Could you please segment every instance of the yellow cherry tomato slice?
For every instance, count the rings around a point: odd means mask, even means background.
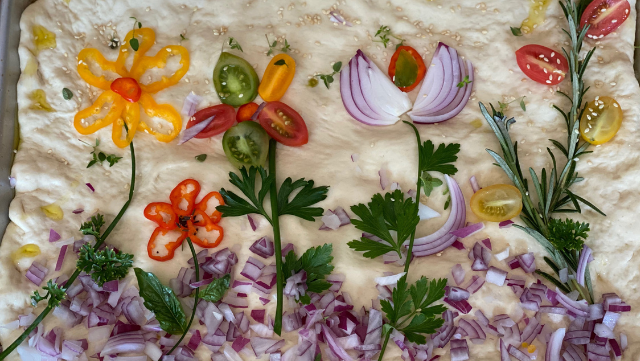
[[[294,59],[286,54],[278,54],[272,58],[264,73],[262,80],[258,89],[258,93],[263,100],[267,102],[276,101],[282,98],[290,85],[295,74],[295,69],[296,65]]]
[[[593,101],[588,103],[582,116],[580,123],[580,131],[583,139],[592,144],[597,145],[605,143],[612,139],[621,127],[623,116],[622,109],[616,100],[610,97],[602,96],[597,98]]]
[[[513,218],[520,214],[522,207],[522,196],[519,190],[515,187],[511,185],[502,184],[498,184],[483,188],[473,195],[470,202],[470,207],[475,215],[484,220],[494,222],[502,222]]]

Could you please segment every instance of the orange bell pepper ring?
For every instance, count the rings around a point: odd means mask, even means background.
[[[129,77],[130,73],[126,67],[128,58],[133,54],[133,62],[130,69],[134,69],[144,55],[155,43],[155,32],[149,28],[141,28],[132,30],[127,34],[124,40],[121,44],[118,57],[115,63],[117,73],[122,77]],[[137,51],[133,50],[130,45],[130,41],[134,35],[138,41],[139,46]]]
[[[174,212],[179,216],[191,216],[194,211],[196,203],[195,201],[201,189],[199,182],[192,179],[186,179],[178,184],[172,191],[170,194],[170,199]]]
[[[138,102],[149,117],[156,117],[161,118],[168,122],[172,127],[171,131],[168,133],[157,132],[150,127],[142,120],[139,124],[140,129],[155,136],[160,142],[170,142],[178,136],[182,128],[182,119],[179,113],[170,104],[162,104],[158,105],[152,97],[147,93],[143,92]]]
[[[157,239],[159,235],[166,236],[169,231],[175,233],[177,232],[168,230],[158,227],[154,231],[150,239],[147,247],[148,255],[151,259],[164,262],[173,258],[175,251],[182,243],[186,238],[188,236],[187,232],[181,232],[177,239],[175,241],[169,242],[162,246],[157,244],[158,239]]]
[[[106,79],[104,75],[98,76],[93,73],[90,66],[92,63],[97,65],[104,72],[111,72],[115,74],[118,73],[116,63],[105,59],[103,55],[96,49],[90,48],[85,48],[78,55],[78,62],[77,69],[78,73],[83,80],[89,84],[103,90],[109,90],[112,82]]]
[[[267,102],[276,101],[282,98],[290,85],[295,74],[296,63],[293,58],[286,54],[278,54],[272,58],[265,71],[258,89],[258,93],[263,100]]]
[[[148,204],[144,211],[144,216],[148,219],[157,223],[160,228],[167,230],[172,230],[177,228],[177,223],[178,219],[175,213],[171,204],[160,202],[156,202]]]
[[[164,69],[167,64],[169,58],[175,56],[180,56],[180,67],[175,73],[168,77],[162,75],[161,80],[146,85],[140,84],[141,89],[145,92],[150,93],[155,93],[168,87],[177,84],[180,80],[188,71],[190,64],[190,58],[189,53],[186,48],[178,45],[167,46],[160,50],[155,56],[151,57],[146,56],[141,58],[137,64],[131,69],[130,76],[134,78],[142,81],[142,77],[147,70],[154,68]]]
[[[222,217],[221,212],[217,211],[216,207],[219,205],[224,205],[224,199],[219,192],[210,192],[196,205],[196,209],[201,211],[209,217],[213,223],[219,223]],[[207,211],[209,207],[209,201],[214,197],[218,204],[211,210]]]
[[[110,90],[107,90],[101,94],[91,106],[78,112],[74,117],[74,126],[79,133],[85,135],[91,134],[102,128],[111,124],[119,118],[125,107],[125,102],[121,96]],[[99,114],[104,111],[105,104],[112,103],[107,114],[99,118]],[[95,116],[97,117],[91,124],[85,125],[86,120]]]

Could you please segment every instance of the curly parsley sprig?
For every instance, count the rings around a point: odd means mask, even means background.
[[[571,45],[569,50],[562,48],[569,63],[568,77],[571,81],[572,91],[571,95],[558,91],[572,103],[569,111],[565,111],[554,105],[564,118],[567,129],[566,145],[550,138],[551,143],[565,156],[566,162],[562,166],[550,148],[546,148],[553,165],[549,173],[545,168],[539,174],[529,167],[532,189],[530,193],[529,180],[523,175],[518,156],[517,142],[513,142],[508,131],[515,122],[515,118],[507,118],[502,107],[498,112],[491,105],[492,115],[481,102],[481,112],[497,136],[503,155],[487,149],[489,153],[521,192],[523,200],[523,207],[521,218],[526,227],[515,225],[527,233],[539,242],[549,254],[544,260],[558,276],[557,278],[540,270],[536,272],[566,292],[575,290],[589,302],[593,302],[593,292],[588,266],[585,274],[588,296],[583,288],[574,280],[568,280],[565,284],[559,280],[560,270],[567,268],[576,273],[579,254],[589,231],[589,225],[568,219],[562,221],[551,217],[558,213],[581,213],[581,202],[600,214],[606,215],[590,202],[569,190],[572,185],[583,180],[575,169],[580,156],[590,153],[587,142],[580,144],[579,137],[579,121],[585,108],[583,98],[587,90],[582,77],[596,48],[589,50],[581,60],[580,53],[589,25],[579,29],[580,20],[586,1],[563,0],[560,4],[568,24],[568,30],[563,29],[570,39]],[[531,192],[537,196],[537,202],[533,201]]]
[[[283,268],[279,219],[279,215],[291,215],[310,221],[322,216],[324,210],[320,207],[313,207],[319,202],[327,198],[328,186],[315,187],[313,181],[302,178],[294,181],[290,178],[285,179],[278,190],[275,179],[276,175],[276,141],[271,139],[269,145],[269,167],[268,171],[261,167],[242,168],[240,171],[242,179],[234,172],[229,173],[230,182],[240,190],[246,199],[231,191],[221,189],[220,193],[225,200],[225,204],[215,208],[222,213],[222,217],[232,217],[253,214],[260,214],[272,225],[274,236],[274,243],[277,274],[277,299],[276,316],[274,324],[274,331],[280,336],[282,324],[283,294],[285,276],[283,272]],[[271,215],[265,209],[264,204],[267,194],[269,194]],[[256,182],[259,174],[261,182]]]
[[[43,289],[48,291],[49,302],[47,306],[13,343],[4,349],[0,354],[0,361],[3,360],[13,352],[61,301],[66,293],[66,291],[74,282],[81,273],[81,269],[76,269],[64,286],[61,287],[49,281]],[[124,205],[114,219],[103,233],[99,234],[101,227],[105,224],[101,215],[93,216],[89,225],[83,224],[82,229],[91,232],[94,236],[97,230],[96,243],[93,250],[98,250],[103,244],[120,220],[128,208],[132,200],[135,187],[135,173],[136,167],[134,146],[132,141],[129,146],[131,155],[131,177],[128,198]],[[44,298],[37,293],[32,296],[32,301],[36,300],[40,301]],[[94,217],[96,221],[94,224]]]
[[[77,268],[85,273],[90,274],[93,279],[101,288],[106,281],[119,280],[125,277],[128,273],[130,268],[132,267],[133,255],[121,252],[117,252],[109,247],[101,250],[97,250],[88,243],[82,246],[80,250],[79,258],[77,262]]]

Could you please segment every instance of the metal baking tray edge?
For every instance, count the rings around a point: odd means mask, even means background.
[[[0,128],[0,243],[2,239],[9,221],[8,211],[10,203],[14,196],[14,191],[9,186],[9,178],[14,157],[14,150],[17,149],[19,133],[17,118],[17,101],[16,92],[17,84],[20,74],[20,66],[18,52],[20,33],[20,20],[23,10],[35,0],[0,0]],[[636,78],[640,80],[640,49],[636,48],[634,56],[634,66]],[[640,23],[636,25],[636,39],[640,38]],[[636,5],[636,10],[640,10],[639,1]]]

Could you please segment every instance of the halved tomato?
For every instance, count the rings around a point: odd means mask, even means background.
[[[626,0],[593,0],[585,9],[581,18],[581,28],[588,24],[590,26],[587,32],[587,37],[594,39],[598,39],[603,37],[616,30],[628,17],[630,13],[630,3]]]
[[[134,103],[138,101],[141,97],[142,91],[138,83],[135,79],[126,77],[124,78],[119,78],[113,81],[110,87],[112,91],[118,94],[123,98],[129,102]]]
[[[201,139],[208,138],[224,132],[235,124],[235,110],[232,106],[225,104],[220,104],[214,106],[208,107],[198,111],[189,119],[186,128],[190,128],[199,123],[213,116],[216,116],[207,127],[195,137]]]
[[[472,197],[470,203],[470,207],[475,215],[484,220],[494,222],[502,222],[513,218],[520,214],[522,207],[522,196],[519,190],[515,186],[504,184],[497,184],[480,189]]]
[[[530,44],[521,48],[516,51],[517,62],[521,70],[532,80],[542,84],[551,85],[556,85],[562,82],[566,74],[569,70],[569,66],[566,58],[560,53],[552,49],[540,45]]]
[[[416,88],[425,76],[426,72],[426,68],[423,60],[419,53],[413,48],[409,46],[400,46],[392,56],[388,70],[389,75],[399,89],[404,92],[408,92]]]
[[[308,143],[308,131],[305,123],[302,117],[293,109],[287,105],[278,101],[268,103],[260,113],[258,119],[260,124],[271,137],[282,144],[289,146],[300,146]]]

